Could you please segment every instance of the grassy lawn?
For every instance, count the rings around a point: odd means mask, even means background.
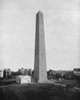
[[[39,83],[37,84],[21,84],[23,85],[18,84],[7,86],[0,87],[0,100],[79,100],[80,96],[80,92],[73,88],[67,87],[58,86],[53,84],[48,83],[44,83],[44,84]]]
[[[77,80],[63,80],[55,82],[58,83],[71,86],[74,87],[79,87],[79,84]]]

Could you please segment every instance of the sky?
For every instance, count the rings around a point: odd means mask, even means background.
[[[0,0],[0,68],[4,69],[5,68],[9,68],[12,70],[18,70],[18,69],[23,67],[25,68],[29,68],[33,69],[34,67],[34,60],[35,40],[35,34],[36,14],[39,10],[43,12],[44,18],[44,22],[45,38],[46,54],[47,66],[47,70],[51,69],[56,70],[71,70],[74,68],[80,67],[80,43],[79,24],[80,18],[79,7],[80,5],[79,0]]]

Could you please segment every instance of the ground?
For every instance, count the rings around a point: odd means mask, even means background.
[[[55,83],[57,83],[66,85],[70,86],[69,85],[73,87],[79,87],[80,89],[80,85],[77,80],[64,80],[66,79],[59,81],[55,81]]]
[[[65,87],[59,85],[55,85],[50,83],[35,83],[33,84],[21,84],[23,85],[19,84],[14,84],[2,86],[0,86],[0,100],[79,100],[80,96],[80,91],[77,90],[77,89],[70,87],[65,86]]]

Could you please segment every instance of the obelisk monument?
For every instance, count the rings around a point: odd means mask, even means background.
[[[36,28],[35,43],[35,51],[34,66],[34,73],[33,77],[35,81],[40,82],[46,82],[47,80],[47,72],[46,59],[45,44],[44,29],[44,27],[43,14],[40,10],[36,15]]]

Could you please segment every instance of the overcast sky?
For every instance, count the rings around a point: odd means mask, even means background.
[[[11,68],[11,70],[17,70],[17,69],[22,67],[27,68],[34,68],[34,61],[35,33],[35,20],[36,14],[40,9],[43,13],[44,15],[44,19],[45,37],[46,53],[47,65],[47,69],[54,69],[52,70],[59,69],[57,70],[66,69],[72,69],[76,67],[79,67],[80,63],[80,43],[79,22],[80,18],[78,17],[80,16],[79,9],[79,0],[0,0],[0,68]]]

